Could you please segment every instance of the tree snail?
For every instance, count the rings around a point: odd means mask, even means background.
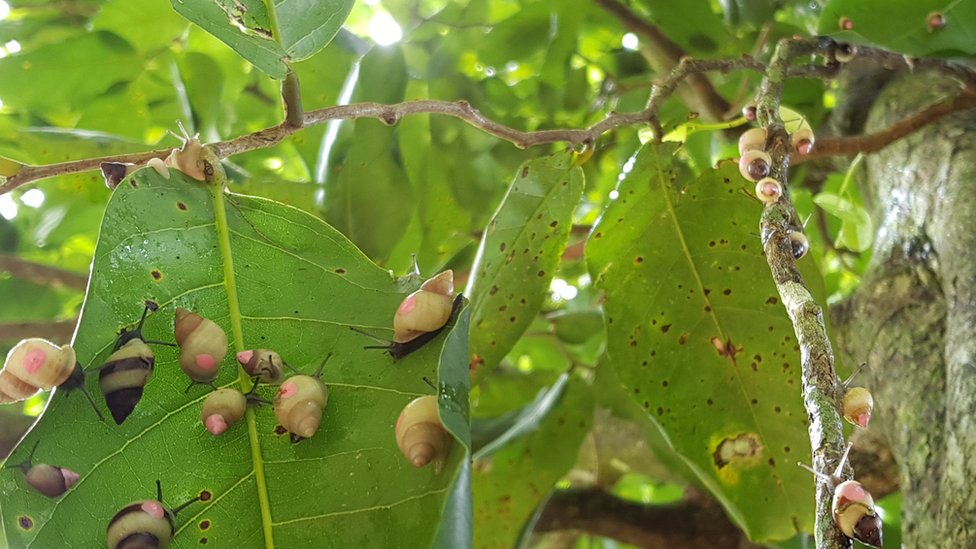
[[[228,346],[228,340],[225,332],[214,322],[182,308],[177,308],[174,323],[175,338],[180,349],[179,360],[180,367],[192,381],[191,385],[196,384],[212,384],[219,372],[219,367],[226,354]]]
[[[50,498],[55,498],[63,494],[77,482],[80,478],[78,474],[68,469],[46,464],[32,465],[32,459],[40,441],[38,441],[25,461],[12,467],[24,472],[27,484],[40,493]]]
[[[286,364],[277,352],[267,349],[258,349],[254,350],[247,350],[237,353],[236,356],[242,367],[249,376],[258,377],[262,383],[269,384],[279,384],[282,380],[284,376],[283,366]]]
[[[838,383],[838,389],[844,393],[841,402],[840,410],[844,419],[856,426],[866,429],[870,421],[873,409],[873,398],[870,392],[866,389],[862,387],[849,387],[851,382],[864,365],[863,364],[845,380]]]
[[[155,170],[167,180],[169,177],[168,167],[172,167],[195,179],[202,181],[206,180],[204,161],[200,158],[203,146],[199,140],[199,133],[191,138],[186,131],[181,122],[176,121],[182,133],[182,137],[169,132],[183,142],[182,148],[174,150],[164,161],[154,157],[148,161],[147,165]]]
[[[752,128],[743,133],[739,138],[738,147],[740,155],[742,155],[751,150],[763,150],[767,139],[767,132],[766,128]]]
[[[395,429],[396,440],[399,448],[404,455],[414,466],[420,467],[432,462],[435,473],[440,473],[450,452],[453,438],[445,429],[439,417],[437,396],[429,395],[414,399],[404,408],[398,418]]]
[[[394,341],[388,341],[355,328],[353,330],[388,344],[380,346],[366,346],[365,349],[385,349],[397,360],[417,350],[440,334],[443,329],[454,320],[463,303],[463,294],[454,297],[453,270],[447,270],[424,282],[419,290],[407,296],[401,303],[394,316]]]
[[[147,500],[134,502],[124,507],[115,514],[109,523],[107,530],[108,549],[164,549],[168,547],[176,533],[175,515],[185,507],[201,499],[199,496],[171,510],[162,505],[161,483],[157,479],[157,500]]]
[[[791,136],[791,145],[796,152],[803,155],[809,154],[813,149],[815,141],[815,135],[809,127],[804,127],[795,131]]]
[[[123,329],[117,340],[112,353],[105,364],[99,369],[99,383],[114,421],[120,426],[132,412],[142,396],[144,387],[152,376],[155,360],[154,352],[148,347],[147,343],[174,345],[170,343],[143,340],[141,332],[148,312],[158,310],[158,304],[147,300],[145,309],[137,327],[130,331]]]
[[[85,375],[76,359],[75,351],[69,346],[60,347],[46,340],[38,338],[30,338],[20,342],[8,353],[3,370],[0,373],[0,403],[9,403],[29,398],[41,390],[48,391],[57,386],[68,392],[79,388],[89,401],[102,421],[104,418],[84,384]]]
[[[867,545],[882,548],[882,520],[875,510],[873,498],[859,482],[852,480],[844,481],[841,475],[853,444],[849,444],[834,474],[830,476],[820,473],[801,463],[800,466],[813,472],[815,476],[825,482],[833,492],[832,509],[835,522],[845,535]]]
[[[251,390],[246,394],[234,388],[221,388],[209,394],[202,405],[200,418],[209,432],[216,436],[223,433],[243,417],[249,405],[264,403],[271,403],[256,396],[257,383],[254,383]]]
[[[325,384],[320,379],[324,366],[331,356],[330,352],[323,361],[313,376],[301,375],[292,376],[283,382],[274,398],[274,410],[276,418],[282,426],[291,433],[291,442],[296,443],[315,434],[321,422],[323,412],[328,400],[328,390]]]
[[[743,153],[739,162],[739,167],[741,175],[745,178],[751,181],[756,182],[770,175],[771,165],[771,160],[770,155],[761,150],[753,149]]]

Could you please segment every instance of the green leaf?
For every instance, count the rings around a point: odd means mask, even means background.
[[[574,212],[582,194],[584,183],[581,169],[574,166],[572,152],[567,151],[524,163],[518,171],[507,194],[485,230],[472,271],[469,293],[472,299],[471,353],[484,359],[475,375],[490,371],[512,347],[539,312],[568,241]]]
[[[753,540],[784,539],[813,526],[813,493],[809,475],[794,465],[808,455],[807,418],[800,396],[800,359],[792,325],[780,302],[758,239],[751,233],[758,224],[762,206],[743,190],[742,178],[730,162],[719,170],[709,170],[677,194],[671,183],[680,176],[672,165],[673,146],[666,144],[659,148],[647,146],[637,154],[635,165],[618,186],[619,197],[610,204],[588,240],[586,256],[594,284],[606,292],[605,312],[608,336],[608,352],[623,385],[666,434],[674,447]],[[738,439],[747,446],[743,455],[725,459],[719,447]],[[819,276],[807,269],[805,278],[815,281]]]
[[[887,0],[831,0],[824,8],[818,24],[819,32],[825,34],[841,34],[840,39],[848,34],[862,37],[876,45],[909,55],[922,56],[955,57],[963,55],[970,56],[976,55],[976,42],[972,38],[976,33],[976,3],[963,1],[931,0],[905,0],[894,2]],[[928,22],[929,14],[939,12],[945,17],[946,25],[939,30],[930,30]],[[850,19],[852,26],[851,33],[840,33],[839,21],[843,17]]]
[[[354,0],[276,0],[272,2],[261,0],[171,0],[174,10],[225,43],[252,64],[274,78],[283,79],[287,71],[287,62],[307,59],[325,47],[338,32],[352,8]]]
[[[814,202],[830,214],[842,219],[842,225],[837,237],[835,244],[859,252],[867,250],[873,241],[874,233],[873,223],[869,214],[863,206],[859,206],[850,200],[829,192],[821,192],[814,197]]]
[[[228,7],[216,1],[198,0],[169,0],[175,10],[184,17],[226,44],[246,60],[270,76],[279,80],[284,79],[287,72],[286,58],[288,54],[280,44],[271,38],[272,34],[270,18],[259,8],[265,4],[260,0],[251,0],[247,3],[259,16],[250,15],[245,21],[242,10],[232,5]]]
[[[81,110],[93,99],[117,83],[130,81],[137,76],[143,67],[143,61],[139,59],[131,45],[117,35],[105,30],[69,38],[59,43],[47,44],[27,53],[0,58],[0,93],[5,107],[21,107],[30,109]]]
[[[194,503],[179,514],[174,548],[198,547],[203,542],[225,547],[312,547],[324,540],[345,547],[431,547],[437,539],[461,540],[471,521],[470,489],[465,478],[469,456],[467,342],[467,308],[457,322],[432,342],[394,364],[388,354],[363,348],[369,341],[349,326],[385,335],[392,334],[392,314],[403,297],[419,285],[415,276],[398,280],[376,266],[341,235],[313,215],[264,199],[224,194],[171,170],[168,181],[150,169],[136,172],[114,191],[103,219],[81,322],[73,345],[83,366],[91,373],[108,358],[118,331],[137,322],[144,298],[156,301],[161,308],[147,317],[144,334],[148,340],[173,341],[173,313],[177,306],[187,307],[220,324],[232,343],[215,385],[235,387],[245,382],[233,354],[249,348],[273,348],[296,368],[310,374],[328,352],[333,354],[322,376],[331,391],[318,434],[295,445],[275,432],[277,421],[269,406],[254,409],[219,438],[211,436],[199,422],[200,405],[210,388],[191,386],[177,364],[177,349],[157,346],[155,372],[133,414],[121,425],[99,422],[82,396],[54,394],[46,412],[11,459],[16,464],[38,440],[36,462],[52,462],[80,473],[80,480],[64,496],[52,501],[28,488],[20,470],[0,470],[0,490],[4,495],[2,522],[13,547],[58,547],[68,531],[79,545],[100,546],[109,518],[130,501],[155,498],[154,480],[161,479],[166,505],[174,506],[207,489],[215,496],[208,503]],[[436,379],[441,418],[456,440],[443,472],[411,467],[398,450],[392,430],[401,410],[412,398],[432,392],[422,378]],[[86,383],[101,407],[105,405],[93,378]],[[269,400],[276,388],[261,386],[258,393]]]
[[[505,548],[514,546],[523,524],[555,485],[573,467],[581,442],[593,424],[593,389],[578,375],[571,375],[562,400],[541,423],[537,430],[504,446],[490,457],[475,462],[473,480],[475,528],[475,548]]]
[[[552,386],[541,389],[531,403],[511,411],[496,418],[486,419],[476,419],[472,426],[473,437],[482,438],[473,445],[474,459],[482,459],[490,456],[506,444],[539,428],[540,422],[559,404],[569,378],[569,373],[563,373]]]

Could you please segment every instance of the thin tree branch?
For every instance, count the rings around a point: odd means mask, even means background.
[[[668,70],[677,67],[687,54],[679,45],[675,43],[656,26],[639,16],[617,0],[594,0],[594,2],[619,20],[625,28],[644,38],[652,44],[654,49],[661,53],[669,62]],[[709,79],[704,74],[693,74],[689,79],[691,86],[706,108],[710,116],[716,120],[723,120],[732,106],[715,88]]]
[[[823,40],[783,40],[779,41],[768,71],[762,82],[758,102],[757,117],[761,125],[766,126],[768,135],[766,151],[772,159],[770,176],[779,181],[784,188],[783,196],[776,202],[765,206],[760,225],[765,254],[776,286],[793,324],[800,348],[804,404],[810,420],[809,432],[815,469],[829,475],[836,466],[845,446],[841,418],[837,411],[839,381],[834,369],[832,348],[826,333],[822,309],[816,302],[805,285],[793,252],[793,239],[802,237],[802,226],[786,191],[791,149],[790,140],[778,112],[788,68],[796,56],[820,53],[834,61],[837,44]],[[849,549],[852,542],[839,529],[831,517],[832,491],[825,483],[810,478],[817,485],[816,498],[815,537],[817,549]]]
[[[808,155],[800,155],[795,158],[798,163],[829,156],[854,156],[860,153],[871,153],[879,151],[893,142],[907,136],[925,126],[936,122],[947,115],[976,107],[976,88],[967,86],[954,98],[934,104],[913,115],[899,121],[883,131],[870,134],[818,140],[813,150]]]
[[[549,500],[534,529],[536,533],[570,530],[580,530],[593,535],[601,536],[646,549],[757,549],[763,546],[751,543],[739,527],[732,523],[718,503],[708,498],[694,496],[673,505],[659,506],[647,506],[619,499],[599,489],[577,489],[556,492]]]
[[[0,254],[0,272],[9,272],[15,277],[30,281],[40,285],[55,287],[65,287],[85,291],[89,277],[46,265],[25,260],[17,256],[9,254]]]
[[[58,344],[64,344],[70,342],[77,323],[77,318],[69,320],[55,321],[33,321],[0,323],[0,341],[17,341],[28,338],[35,337],[46,339]]]

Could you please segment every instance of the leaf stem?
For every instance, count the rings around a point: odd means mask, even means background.
[[[235,354],[244,350],[240,305],[238,298],[232,250],[230,241],[224,191],[223,167],[212,157],[208,163],[213,166],[215,176],[212,182],[219,182],[210,186],[215,212],[215,222],[222,258],[225,286],[228,296],[228,305],[233,336]],[[255,411],[248,408],[246,415],[250,445],[265,541],[266,549],[274,549],[274,544],[271,511],[263,460],[257,432]],[[252,385],[251,381],[242,368],[238,366],[240,382],[244,392],[249,391]],[[209,147],[204,150],[205,155],[212,152]]]

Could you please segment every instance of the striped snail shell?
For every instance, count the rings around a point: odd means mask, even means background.
[[[176,308],[174,327],[176,341],[180,348],[179,363],[182,370],[190,377],[194,384],[210,384],[215,380],[219,372],[219,367],[226,354],[228,346],[228,340],[225,332],[216,323],[197,314],[182,308]]]
[[[152,376],[155,362],[155,355],[142,338],[142,329],[148,312],[158,310],[158,305],[151,301],[145,301],[146,308],[137,327],[130,331],[123,330],[116,342],[114,351],[99,371],[99,384],[115,422],[120,425],[132,412],[142,396],[144,387]]]
[[[221,434],[243,417],[247,407],[247,398],[241,391],[231,388],[220,388],[207,396],[202,406],[200,418],[209,432],[216,436]]]
[[[440,473],[450,452],[453,438],[445,429],[439,417],[437,396],[429,395],[414,399],[405,407],[398,418],[395,429],[395,436],[399,448],[406,458],[416,467],[422,467],[432,462],[435,473]]]
[[[20,469],[25,473],[26,481],[30,486],[40,493],[50,498],[55,498],[63,494],[79,480],[80,476],[76,473],[68,469],[47,464],[32,465],[33,456],[40,441],[37,441],[26,461],[12,467]]]
[[[119,510],[110,521],[107,529],[108,549],[164,549],[169,546],[176,533],[175,515],[186,506],[199,500],[200,496],[172,510],[166,508],[162,503],[161,487],[157,480],[158,499],[133,502]]]
[[[292,376],[283,382],[274,398],[274,413],[280,424],[292,434],[291,438],[292,442],[296,443],[315,434],[321,422],[323,412],[328,400],[328,389],[320,378],[324,366],[331,356],[331,352],[325,359],[313,376],[301,375]]]
[[[246,350],[236,354],[237,359],[245,371],[250,376],[259,378],[262,383],[269,384],[277,384],[281,382],[284,376],[283,366],[284,362],[278,353],[272,350],[266,349],[256,349],[254,350]]]

